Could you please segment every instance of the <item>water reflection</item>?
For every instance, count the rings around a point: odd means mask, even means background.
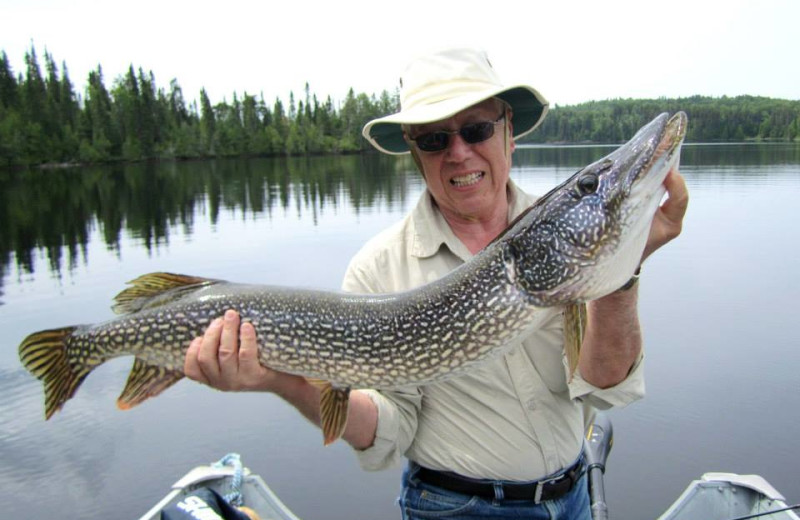
[[[717,144],[695,143],[685,143],[682,150],[681,163],[685,165],[705,166],[709,165],[722,166],[737,166],[795,164],[800,163],[800,146],[795,143],[727,143]],[[514,163],[535,166],[573,167],[577,169],[605,156],[618,145],[572,145],[558,146],[536,145],[525,145],[517,147]]]
[[[13,261],[21,271],[34,272],[37,249],[46,251],[50,271],[59,274],[64,269],[73,269],[81,259],[86,260],[86,248],[91,230],[98,227],[107,248],[118,251],[122,234],[127,232],[149,250],[169,241],[171,229],[179,228],[191,235],[195,217],[203,215],[215,224],[222,209],[236,210],[244,218],[252,214],[270,216],[275,209],[294,210],[299,216],[307,212],[316,224],[321,209],[327,206],[351,205],[355,211],[375,205],[379,199],[389,204],[405,201],[407,184],[403,175],[414,168],[410,160],[387,158],[376,153],[350,156],[123,164],[41,171],[0,173],[0,274],[6,274]]]
[[[36,251],[45,251],[49,270],[59,277],[64,269],[71,270],[81,261],[86,262],[88,240],[92,229],[99,229],[106,246],[113,251],[118,251],[122,234],[127,233],[149,250],[169,243],[171,230],[181,230],[191,236],[195,218],[202,216],[215,224],[222,209],[236,211],[243,218],[254,215],[271,217],[274,210],[295,211],[299,218],[305,215],[316,225],[323,208],[347,205],[357,211],[384,202],[390,205],[405,202],[407,195],[406,175],[417,175],[410,157],[395,158],[374,154],[330,157],[305,157],[124,164],[23,172],[0,172],[0,281],[15,263],[18,271],[32,273],[35,269]],[[685,166],[716,165],[724,177],[724,166],[795,164],[800,162],[800,147],[791,143],[755,144],[686,145],[681,163]],[[533,146],[519,146],[515,154],[516,165],[577,169],[606,155],[614,146]]]

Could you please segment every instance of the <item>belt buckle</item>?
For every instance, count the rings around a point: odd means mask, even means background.
[[[542,490],[544,483],[543,481],[540,481],[536,483],[534,494],[534,503],[538,505],[542,502],[541,501]]]
[[[538,505],[541,501],[544,487],[549,484],[553,484],[558,482],[567,476],[566,473],[546,480],[542,480],[537,482],[534,494],[534,503]]]

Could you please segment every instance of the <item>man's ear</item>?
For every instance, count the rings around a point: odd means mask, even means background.
[[[507,121],[506,128],[506,137],[508,152],[509,157],[515,149],[515,142],[513,138],[513,113],[509,107],[506,116]]]
[[[413,145],[409,145],[411,155],[421,175],[425,178],[424,170],[419,156],[419,152]]]

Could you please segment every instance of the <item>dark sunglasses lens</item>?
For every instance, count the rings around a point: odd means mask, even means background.
[[[474,144],[482,142],[490,138],[494,135],[495,122],[482,122],[463,126],[458,132],[464,141],[470,144]],[[448,145],[451,132],[440,131],[423,134],[414,139],[418,148],[423,151],[428,152],[437,152],[446,149]]]
[[[449,139],[449,135],[445,132],[433,132],[418,136],[415,141],[420,150],[431,152],[444,150],[447,146]]]
[[[467,143],[474,144],[484,141],[492,137],[494,133],[494,124],[490,122],[483,122],[464,126],[460,131],[460,135]]]

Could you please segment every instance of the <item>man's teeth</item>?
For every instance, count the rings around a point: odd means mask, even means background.
[[[449,182],[453,185],[459,187],[467,186],[476,183],[484,176],[484,172],[475,172],[467,175],[452,178]]]

